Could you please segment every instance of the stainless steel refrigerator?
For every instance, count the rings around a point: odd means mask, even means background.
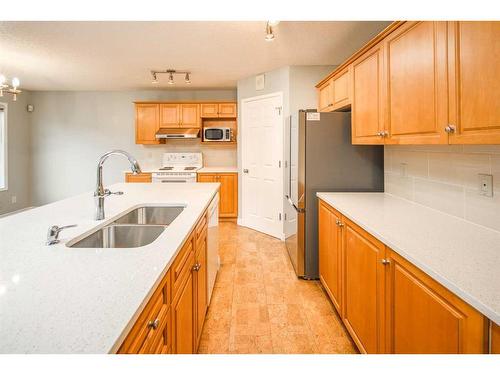
[[[285,222],[286,246],[297,275],[306,279],[315,279],[319,278],[318,263],[318,203],[317,192],[379,192],[384,190],[383,164],[383,146],[351,145],[351,117],[350,112],[319,113],[312,110],[300,110],[294,122],[292,115],[286,130],[285,155],[285,198],[289,205],[286,211]]]

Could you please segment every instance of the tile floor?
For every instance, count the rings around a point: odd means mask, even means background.
[[[258,232],[237,225],[233,223],[223,222],[220,226],[220,249],[221,265],[205,323],[199,347],[199,353],[221,354],[226,353],[358,353],[329,300],[324,293],[319,282],[299,280],[295,275],[283,242]]]

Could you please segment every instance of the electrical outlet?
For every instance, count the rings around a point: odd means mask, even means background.
[[[12,197],[11,195],[11,203],[14,204],[17,202],[17,196],[13,195]]]
[[[479,194],[485,196],[492,197],[493,195],[493,176],[490,174],[478,174],[479,180]]]

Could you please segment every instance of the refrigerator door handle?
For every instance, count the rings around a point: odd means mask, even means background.
[[[296,206],[288,195],[286,195],[286,198],[290,204],[295,210],[298,213],[305,213],[305,209],[301,208],[299,208]]]

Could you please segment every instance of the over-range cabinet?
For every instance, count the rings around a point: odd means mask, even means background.
[[[284,164],[286,177],[285,182],[285,198],[289,204],[285,221],[286,246],[297,276],[306,279],[315,279],[319,278],[318,265],[318,208],[316,192],[380,192],[384,190],[383,161],[383,146],[357,146],[351,144],[351,117],[350,112],[319,113],[314,110],[300,110],[296,119],[291,115],[285,134],[285,149],[286,159]]]

